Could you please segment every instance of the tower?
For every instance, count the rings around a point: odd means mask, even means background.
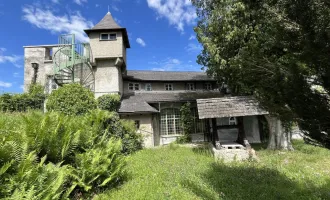
[[[122,75],[126,70],[126,48],[130,48],[129,40],[126,29],[119,26],[114,20],[109,11],[99,23],[92,28],[84,31],[88,36],[90,40],[90,45],[93,56],[92,62],[94,67],[95,73],[95,96],[97,97],[106,94],[116,93],[121,94],[123,93],[123,84]]]

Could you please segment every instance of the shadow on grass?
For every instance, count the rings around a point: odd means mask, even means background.
[[[251,166],[230,166],[219,163],[213,163],[208,171],[200,176],[210,190],[203,189],[200,184],[189,180],[184,181],[182,184],[185,186],[199,197],[203,199],[248,199],[294,199],[330,199],[330,183],[329,181],[326,187],[318,188],[312,185],[305,186],[307,184],[300,185],[292,181],[282,174],[275,170],[264,168],[262,169]]]

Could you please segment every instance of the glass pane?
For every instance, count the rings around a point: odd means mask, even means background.
[[[110,34],[110,40],[115,40],[116,38],[116,34]]]
[[[137,90],[139,90],[139,84],[135,84],[135,85],[134,89]]]
[[[108,40],[108,34],[101,34],[101,40]]]

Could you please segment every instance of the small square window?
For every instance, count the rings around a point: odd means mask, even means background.
[[[140,90],[140,84],[136,83],[134,85],[134,90]]]
[[[101,40],[108,40],[109,38],[109,34],[101,34]]]
[[[147,83],[145,86],[145,90],[148,91],[152,91],[152,88],[151,83]]]
[[[129,91],[130,90],[135,90],[133,91],[140,90],[140,84],[138,83],[129,83],[128,86]]]
[[[194,83],[188,83],[187,86],[187,90],[195,90],[195,87]]]
[[[172,91],[173,89],[173,84],[169,83],[167,84],[165,84],[165,90],[168,91]]]
[[[110,35],[109,33],[110,40],[116,40],[116,33],[111,33]]]
[[[135,120],[134,122],[135,124],[135,126],[138,130],[140,127],[140,121],[139,120]]]
[[[204,85],[204,89],[207,90],[212,90],[212,84],[210,83],[205,83]]]

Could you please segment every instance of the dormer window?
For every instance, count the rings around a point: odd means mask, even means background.
[[[128,89],[132,91],[136,91],[140,90],[140,84],[138,83],[129,83],[128,85]]]
[[[100,40],[116,40],[117,34],[115,33],[101,33],[100,36]]]
[[[195,84],[193,83],[187,83],[187,90],[191,90],[191,91],[195,90]]]

